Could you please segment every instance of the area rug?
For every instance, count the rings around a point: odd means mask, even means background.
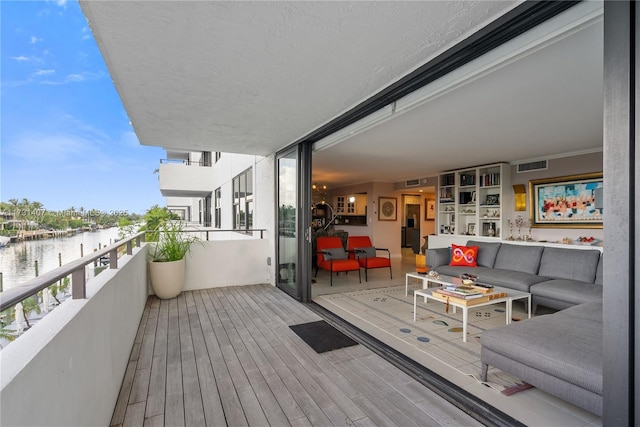
[[[360,320],[368,323],[381,331],[417,349],[427,358],[433,358],[450,367],[481,382],[491,388],[509,395],[524,389],[525,383],[512,375],[490,367],[486,383],[480,380],[481,365],[480,358],[480,336],[483,331],[507,324],[504,304],[500,304],[470,309],[469,315],[467,343],[462,341],[462,310],[455,313],[445,311],[445,304],[431,301],[427,305],[419,298],[417,308],[417,321],[413,322],[413,296],[412,291],[405,297],[405,286],[397,286],[327,295],[318,297],[320,304],[328,307],[332,305],[346,311]],[[513,306],[512,322],[527,318],[523,305],[515,302]],[[412,289],[420,289],[421,285],[415,285]]]
[[[346,347],[357,345],[358,343],[352,339],[336,329],[325,321],[319,321],[295,325],[289,327],[306,343],[318,353],[322,353]]]

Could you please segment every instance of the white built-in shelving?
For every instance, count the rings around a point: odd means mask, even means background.
[[[436,232],[441,235],[461,235],[491,237],[500,238],[502,234],[508,227],[504,213],[507,201],[507,191],[510,187],[510,165],[503,163],[468,168],[449,172],[440,175],[438,183],[438,224]]]

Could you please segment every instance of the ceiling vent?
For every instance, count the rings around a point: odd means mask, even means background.
[[[540,160],[542,161],[537,161],[525,163],[521,163],[517,165],[517,173],[534,172],[532,171],[547,170],[548,168],[548,160]]]
[[[414,180],[409,180],[405,181],[405,186],[408,187],[412,187],[419,186],[420,184],[420,179],[412,179]]]

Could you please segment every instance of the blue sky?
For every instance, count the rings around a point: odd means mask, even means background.
[[[49,210],[62,210],[72,207],[107,211],[124,210],[141,213],[154,204],[166,205],[158,186],[158,175],[153,173],[166,153],[160,148],[140,145],[120,100],[86,20],[77,1],[0,1],[1,27],[1,95],[0,200],[6,202],[11,198],[39,201]]]

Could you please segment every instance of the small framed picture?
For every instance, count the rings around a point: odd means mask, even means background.
[[[435,200],[425,200],[425,220],[434,220],[435,218]]]
[[[490,194],[486,196],[486,200],[485,204],[488,205],[498,205],[500,204],[499,197],[500,197],[499,194]]]
[[[467,227],[467,234],[470,235],[474,235],[477,233],[475,232],[476,224],[474,223],[469,223]]]

